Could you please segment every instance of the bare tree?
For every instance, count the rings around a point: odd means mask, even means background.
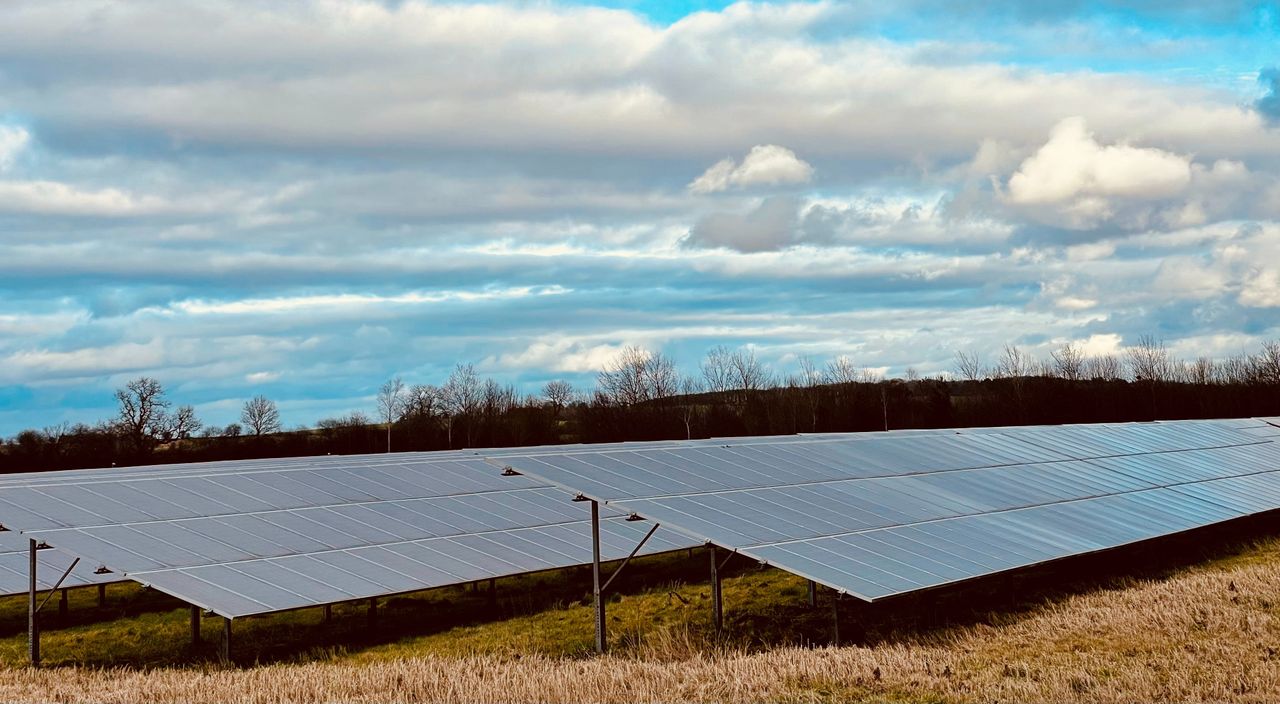
[[[996,365],[995,373],[998,377],[1016,379],[1028,376],[1031,371],[1034,359],[1014,345],[1006,345],[1001,356]]]
[[[773,383],[773,375],[763,363],[756,356],[753,348],[745,347],[734,351],[731,355],[730,360],[733,373],[733,382],[735,387],[744,391],[752,391],[765,388]]]
[[[1162,341],[1156,340],[1153,336],[1145,335],[1140,338],[1138,343],[1127,350],[1126,356],[1132,376],[1137,381],[1144,381],[1157,382],[1168,380],[1171,368],[1171,359],[1167,349]]]
[[[184,405],[177,408],[171,419],[170,426],[171,435],[175,439],[181,440],[189,438],[199,432],[203,425],[196,415],[194,409],[191,405]]]
[[[127,383],[125,387],[117,390],[115,396],[119,404],[116,426],[132,447],[133,451],[138,454],[143,454],[150,450],[154,438],[163,431],[163,427],[166,422],[165,410],[170,404],[165,398],[163,387],[155,378],[141,377]]]
[[[245,403],[242,409],[241,420],[254,436],[260,436],[281,431],[281,425],[278,408],[275,402],[261,395],[257,395]]]
[[[1264,383],[1273,384],[1280,384],[1280,340],[1272,340],[1263,343],[1262,350],[1256,358],[1256,366],[1259,376]]]
[[[1086,359],[1084,366],[1084,373],[1087,378],[1097,380],[1114,381],[1122,377],[1122,365],[1119,359],[1113,355],[1102,355]]]
[[[440,400],[440,390],[432,384],[417,384],[408,388],[405,394],[403,404],[403,416],[429,418],[434,416],[439,412]]]
[[[543,389],[543,394],[552,408],[553,415],[558,418],[561,411],[571,403],[574,397],[574,390],[570,382],[563,380],[554,380],[546,383]]]
[[[627,346],[597,374],[597,384],[603,396],[618,405],[629,406],[652,400],[674,396],[679,390],[680,379],[672,359],[660,353],[655,353],[640,347]]]
[[[840,355],[828,362],[825,369],[825,379],[827,383],[838,385],[843,384],[851,384],[861,380],[862,372],[847,355]]]
[[[480,400],[480,384],[472,364],[458,364],[440,390],[440,399],[445,421],[449,447],[453,448],[453,428],[458,418],[469,419],[478,411]],[[470,423],[467,424],[468,433],[467,444],[470,444]]]
[[[400,377],[396,376],[382,385],[377,396],[377,405],[380,416],[386,426],[387,453],[390,453],[392,448],[391,442],[392,426],[402,416],[404,409],[405,384]]]
[[[986,368],[979,354],[973,351],[956,351],[955,356],[954,370],[958,378],[970,381],[978,381],[984,378],[987,373]]]
[[[717,346],[708,351],[701,365],[701,370],[708,390],[714,393],[722,393],[731,389],[732,381],[731,352],[726,346]]]
[[[687,440],[692,438],[692,423],[697,412],[697,407],[694,397],[704,392],[705,387],[702,381],[693,376],[685,376],[680,381],[680,393],[683,397],[683,404],[681,408],[681,418],[685,426]]]
[[[1074,344],[1068,342],[1058,349],[1051,352],[1053,371],[1055,375],[1063,379],[1074,381],[1081,379],[1084,367],[1084,358],[1082,350]]]

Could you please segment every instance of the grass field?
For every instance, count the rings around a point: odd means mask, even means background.
[[[711,630],[704,552],[649,558],[628,569],[624,589],[610,601],[611,656],[593,657],[588,573],[582,569],[500,580],[493,600],[483,589],[448,588],[381,602],[378,621],[370,625],[363,605],[336,606],[332,623],[316,609],[236,622],[235,668],[220,668],[212,660],[219,619],[206,619],[205,643],[188,646],[188,611],[167,596],[114,584],[107,609],[98,610],[93,590],[73,594],[70,620],[44,634],[46,669],[25,669],[25,603],[18,599],[0,600],[0,656],[7,667],[0,681],[0,700],[139,702],[504,701],[938,701],[1275,701],[1280,686],[1280,538],[1272,519],[1163,543],[1070,562],[873,608],[840,601],[841,635],[856,644],[832,648],[832,596],[822,591],[817,609],[807,606],[805,582],[779,571],[738,563],[725,581],[726,633],[718,638]]]

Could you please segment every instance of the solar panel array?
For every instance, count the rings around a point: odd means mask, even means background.
[[[662,524],[869,601],[948,584],[1073,555],[1101,550],[1280,508],[1280,444],[1259,433],[1263,422],[1184,421],[1168,423],[985,429],[868,436],[822,435],[647,449],[559,452],[549,449],[490,460]]]
[[[230,618],[405,592],[590,562],[590,530],[585,505],[572,503],[566,490],[603,501],[602,544],[605,560],[625,557],[653,524],[625,519],[631,513],[666,525],[642,549],[645,555],[711,542],[865,599],[874,600],[1167,534],[1280,507],[1280,427],[1262,419],[1163,423],[900,431],[382,455],[275,459],[0,476],[0,524],[35,535],[59,549],[40,551],[42,587],[49,587],[75,554],[84,558],[67,585],[128,577]],[[26,536],[0,531],[0,589],[26,590]],[[510,464],[526,476],[502,477],[496,469]],[[112,575],[92,575],[99,564],[113,568]]]
[[[0,482],[0,522],[39,537],[63,552],[101,563],[138,581],[229,618],[393,594],[585,563],[591,561],[589,513],[561,490],[526,478],[502,477],[473,453],[425,453],[413,456],[329,457],[111,470],[49,476],[35,475]],[[625,557],[652,525],[631,521],[614,509],[602,519],[602,550],[607,560]],[[695,546],[682,536],[659,532],[644,546],[643,555]]]

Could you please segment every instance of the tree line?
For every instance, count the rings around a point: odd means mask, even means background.
[[[116,390],[117,416],[94,424],[65,424],[23,431],[0,444],[0,473],[115,465],[164,463],[269,457],[730,436],[1028,424],[1136,421],[1168,419],[1280,415],[1280,341],[1265,342],[1257,352],[1225,358],[1177,359],[1161,341],[1146,336],[1120,354],[1088,356],[1077,344],[1063,345],[1041,359],[1012,344],[991,361],[972,351],[957,352],[951,372],[925,378],[909,368],[900,378],[886,378],[843,355],[824,361],[801,357],[791,374],[780,374],[759,358],[751,347],[710,349],[692,373],[685,373],[670,355],[628,346],[599,371],[593,389],[578,389],[566,380],[553,380],[535,394],[522,394],[513,386],[480,376],[471,364],[458,364],[441,383],[409,384],[397,376],[378,389],[371,415],[362,410],[318,421],[314,427],[284,431],[277,402],[260,395],[243,402],[239,422],[224,426],[203,425],[192,405],[173,405],[160,381],[145,376]]]

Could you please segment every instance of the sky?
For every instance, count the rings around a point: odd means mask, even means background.
[[[690,373],[711,346],[750,347],[778,373],[796,372],[799,359],[844,357],[887,374],[947,372],[960,349],[993,358],[1006,343],[1039,355],[1070,341],[1092,354],[1117,353],[1150,334],[1184,357],[1236,355],[1280,336],[1280,6],[1276,2],[1150,1],[938,2],[516,2],[137,0],[7,0],[0,7],[0,433],[111,417],[114,389],[141,375],[153,376],[211,425],[234,422],[244,401],[260,393],[278,401],[288,427],[355,410],[373,413],[376,388],[396,374],[409,383],[440,383],[457,362],[530,393],[555,378],[589,388],[597,370],[628,344],[665,352]]]

